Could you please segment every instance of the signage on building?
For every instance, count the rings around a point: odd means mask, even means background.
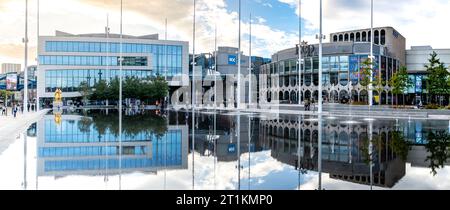
[[[414,94],[416,90],[416,79],[415,81],[416,77],[413,75],[409,75],[409,82],[410,80],[413,85],[410,86],[407,90],[405,94]]]
[[[236,153],[236,144],[229,144],[228,147],[228,152],[229,154],[233,154]]]
[[[310,57],[314,56],[315,52],[315,46],[313,45],[305,45],[307,46],[302,46],[301,51],[303,57]],[[297,44],[296,53],[298,55],[299,48]]]
[[[236,65],[237,63],[237,56],[235,55],[228,55],[228,65]]]
[[[422,93],[423,91],[423,76],[417,75],[416,77],[415,88],[415,92],[418,93]]]
[[[6,89],[10,91],[16,91],[17,89],[18,81],[18,77],[17,73],[13,73],[11,74],[7,74],[6,79]]]

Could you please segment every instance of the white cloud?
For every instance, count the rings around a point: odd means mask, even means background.
[[[450,1],[436,0],[421,1],[419,0],[401,0],[397,1],[385,0],[374,1],[374,27],[391,26],[397,29],[407,40],[407,46],[416,45],[431,45],[436,48],[450,48],[450,39],[445,39],[445,35],[450,34],[450,27],[445,27],[450,19]],[[365,28],[370,28],[370,1],[350,0],[323,0],[323,31],[325,35],[338,31]],[[305,28],[309,30],[318,31],[319,25],[319,1],[315,0],[302,0],[302,17],[306,22]],[[298,0],[277,0],[280,2],[288,4],[295,8],[298,15]],[[315,42],[315,40],[307,40]]]

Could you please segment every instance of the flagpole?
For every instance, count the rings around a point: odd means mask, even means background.
[[[299,65],[298,67],[299,79],[298,84],[299,88],[298,101],[300,106],[302,103],[302,94],[303,96],[302,87],[302,48],[302,33],[301,14],[301,0],[299,0],[299,6],[298,4],[299,10],[299,47],[298,54],[299,56],[298,61]]]
[[[24,68],[24,84],[23,103],[23,109],[26,114],[28,112],[27,108],[28,104],[28,62],[28,0],[26,0],[25,3],[26,3],[25,8],[25,36],[23,40],[23,41],[25,45],[25,49]]]
[[[252,87],[252,15],[250,12],[250,18],[249,35],[249,70],[248,68],[249,74],[249,105],[253,104],[252,103],[252,94],[253,96]]]
[[[193,43],[192,64],[192,150],[191,148],[192,156],[192,190],[196,189],[195,188],[195,160],[194,162],[195,156],[194,157],[195,150],[195,104],[196,104],[195,100],[196,96],[195,91],[195,43],[196,23],[196,0],[193,0],[194,7],[193,16]]]
[[[120,169],[119,178],[119,189],[121,189],[121,184],[122,154],[122,112],[123,110],[122,105],[123,97],[122,99],[123,83],[123,32],[123,0],[121,0],[120,13],[120,52],[119,67],[120,65],[119,72],[119,123],[119,152],[119,171]]]
[[[36,73],[40,72],[39,71],[39,43],[40,25],[40,0],[37,0],[37,39],[36,62],[37,62]],[[41,100],[39,98],[36,94],[35,103],[35,111],[39,111],[40,109],[39,101]],[[37,89],[37,84],[36,87]]]
[[[323,54],[322,45],[323,40],[322,23],[322,0],[320,0],[320,23],[319,42],[319,78],[318,97],[318,114],[322,114],[323,107],[322,106],[323,99],[322,96],[322,69],[322,58]]]
[[[217,64],[218,57],[217,40],[217,24],[215,24],[215,63],[214,80],[214,106],[216,110],[217,108],[217,82],[218,62]]]
[[[238,76],[237,93],[237,109],[240,109],[241,107],[241,85],[241,0],[239,0],[239,18],[238,27],[239,25],[238,34],[238,71],[237,78]]]
[[[373,20],[373,0],[371,0],[371,32],[370,51],[370,62],[371,60],[370,69],[370,76],[369,95],[369,107],[372,107],[373,105],[373,85],[372,87],[373,79],[373,68],[374,58],[373,51],[374,39]]]

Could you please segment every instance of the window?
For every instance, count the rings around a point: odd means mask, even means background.
[[[333,37],[333,42],[337,42],[338,41],[338,37],[339,36],[335,35]]]
[[[342,42],[343,40],[343,35],[341,35],[343,34],[339,35],[339,42]]]
[[[380,42],[379,37],[380,39],[379,32],[377,29],[374,33],[374,43],[378,45]]]
[[[381,38],[380,43],[381,45],[385,45],[386,43],[386,32],[383,28],[383,30],[381,30]]]
[[[362,42],[367,42],[367,34],[364,30],[364,32],[362,32]]]
[[[361,40],[361,36],[360,32],[357,32],[356,35],[356,42],[360,42]]]
[[[355,41],[355,35],[356,34],[352,33],[350,35],[350,41],[353,42]]]
[[[345,34],[344,39],[344,41],[348,42],[349,40],[349,34]]]
[[[339,79],[340,83],[342,86],[346,86],[348,83],[348,73],[340,73],[339,75]]]

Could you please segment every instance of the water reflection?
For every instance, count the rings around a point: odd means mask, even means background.
[[[104,176],[108,176],[117,174],[137,172],[155,173],[159,170],[182,169],[187,169],[186,155],[188,154],[186,140],[188,130],[186,125],[167,125],[166,118],[150,113],[134,113],[123,116],[122,142],[119,141],[119,125],[117,120],[117,113],[105,113],[97,111],[90,111],[80,114],[66,114],[61,116],[61,121],[55,121],[53,115],[48,115],[37,122],[38,138],[38,176],[60,176],[77,175]]]
[[[344,185],[349,189],[354,188],[355,184],[371,189],[394,188],[408,174],[407,167],[419,168],[426,167],[435,175],[448,166],[450,142],[447,123],[442,121],[374,120],[367,120],[356,118],[338,118],[286,115],[223,113],[196,113],[194,119],[191,112],[170,112],[164,115],[160,113],[128,111],[123,117],[122,142],[119,142],[119,128],[116,111],[103,111],[70,112],[63,113],[58,121],[53,114],[47,115],[28,130],[29,136],[37,136],[37,176],[61,178],[77,176],[94,177],[104,177],[105,182],[110,181],[109,177],[119,175],[131,175],[139,173],[154,177],[160,175],[164,177],[157,182],[142,184],[144,189],[153,189],[164,181],[164,188],[172,183],[190,182],[188,185],[176,185],[175,189],[304,189],[334,189],[336,184]],[[29,171],[26,160],[24,166],[24,185]],[[27,159],[27,143],[25,139],[24,148],[24,160]]]

